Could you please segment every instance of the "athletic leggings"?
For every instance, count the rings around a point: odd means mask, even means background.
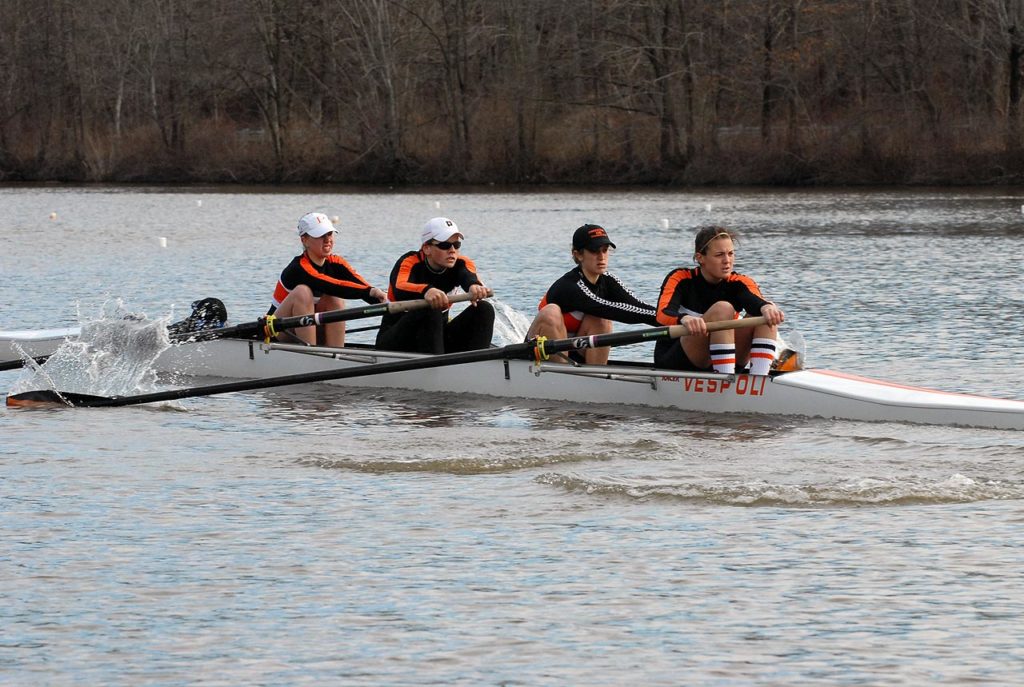
[[[432,354],[453,353],[488,348],[491,343],[495,313],[493,306],[486,301],[480,300],[475,306],[469,305],[456,317],[449,321],[447,312],[430,309],[413,311],[403,314],[399,320],[389,328],[380,330],[376,338],[376,345],[379,349]]]

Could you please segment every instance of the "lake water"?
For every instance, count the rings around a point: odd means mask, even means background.
[[[1010,684],[1024,671],[1024,433],[787,418],[681,416],[667,411],[316,387],[233,394],[149,407],[62,411],[0,410],[0,682],[16,684],[677,685]],[[611,270],[650,300],[671,267],[691,263],[693,227],[713,220],[741,231],[738,262],[788,314],[782,335],[801,334],[811,365],[950,390],[1024,399],[1024,292],[1018,263],[1024,251],[1024,189],[602,191],[361,193],[333,190],[54,188],[0,188],[0,329],[48,328],[93,319],[113,301],[151,318],[184,316],[197,297],[221,297],[234,323],[264,313],[278,272],[300,246],[293,228],[299,215],[315,208],[340,218],[337,247],[371,282],[382,287],[396,257],[417,245],[419,225],[438,213],[454,218],[467,236],[464,247],[515,324],[527,321],[547,285],[570,267],[570,232],[585,221],[603,224],[617,245]],[[651,351],[643,346],[617,350],[616,356],[643,360]],[[6,394],[24,373],[4,372],[0,387]]]

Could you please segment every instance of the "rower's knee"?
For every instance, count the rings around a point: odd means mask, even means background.
[[[492,327],[496,316],[496,312],[492,304],[484,300],[480,300],[474,306],[477,319],[480,322],[489,323]]]
[[[577,334],[583,336],[588,336],[605,334],[613,332],[613,324],[612,320],[589,315],[585,315],[582,321]]]
[[[530,337],[541,335],[551,337],[558,337],[560,328],[564,328],[564,321],[561,308],[555,304],[549,304],[541,308],[530,327],[528,335]]]
[[[309,314],[313,312],[315,298],[312,291],[307,285],[301,284],[297,286],[287,295],[278,308],[278,315],[283,316],[300,315]]]
[[[718,301],[708,308],[704,315],[705,321],[715,321],[730,320],[735,318],[737,313],[734,307],[728,301]]]
[[[344,309],[346,304],[344,299],[336,296],[322,295],[316,308],[317,311],[322,312],[333,310],[339,310]]]

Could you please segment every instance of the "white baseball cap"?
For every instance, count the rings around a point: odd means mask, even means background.
[[[301,217],[297,226],[297,231],[300,236],[304,235],[308,235],[315,238],[321,237],[328,233],[337,231],[327,216],[321,213],[311,212]]]
[[[447,241],[453,236],[457,234],[464,239],[465,235],[461,233],[454,221],[444,217],[435,217],[427,222],[423,227],[421,231],[421,243],[426,243],[432,240],[442,242]]]

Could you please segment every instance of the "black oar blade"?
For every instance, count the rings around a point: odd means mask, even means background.
[[[7,395],[5,404],[9,407],[35,408],[74,407],[86,407],[104,404],[110,400],[106,397],[68,392],[58,392],[54,390],[35,390],[12,395]]]
[[[192,303],[192,312],[187,318],[167,326],[167,330],[171,339],[177,341],[186,341],[192,338],[200,338],[202,332],[214,331],[224,327],[227,317],[226,308],[221,300],[214,298],[205,298]]]

